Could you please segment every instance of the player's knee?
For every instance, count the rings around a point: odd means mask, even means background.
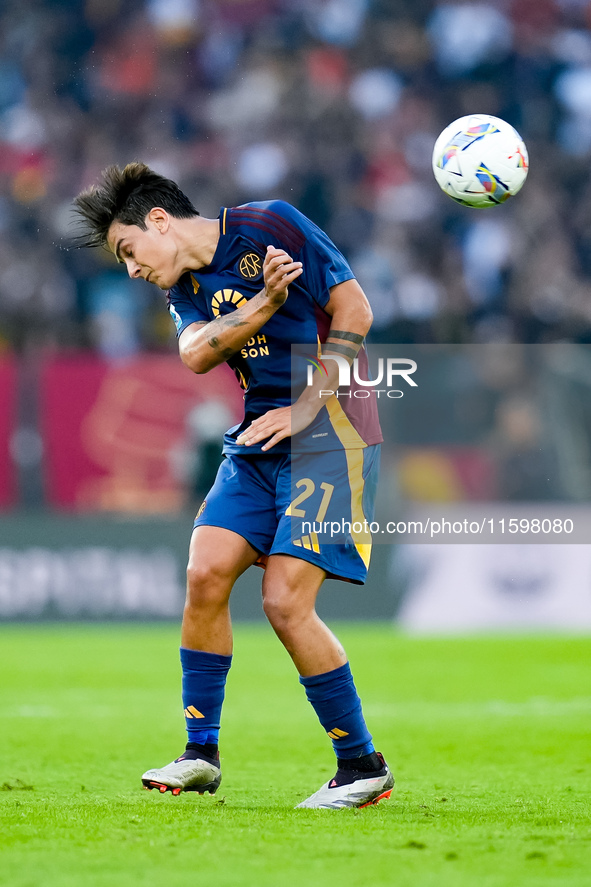
[[[284,591],[271,593],[263,596],[263,609],[266,616],[273,628],[280,634],[287,631],[301,620],[303,616],[300,603],[294,595],[290,593],[289,588]]]
[[[223,565],[210,563],[204,560],[190,561],[187,568],[187,598],[186,603],[188,607],[219,606],[226,602],[233,584],[233,577]]]

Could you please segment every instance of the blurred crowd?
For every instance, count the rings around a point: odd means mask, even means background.
[[[106,252],[66,249],[76,227],[70,201],[80,189],[95,182],[106,165],[140,159],[178,181],[205,217],[216,217],[220,206],[279,196],[293,203],[328,232],[349,259],[372,303],[375,319],[372,336],[378,342],[591,342],[591,2],[578,0],[230,0],[5,0],[0,5],[0,348],[19,352],[91,348],[113,360],[141,351],[171,349],[174,336],[159,289],[128,280]],[[531,172],[522,193],[503,207],[480,211],[460,207],[439,191],[431,173],[431,152],[437,134],[452,120],[467,113],[492,113],[517,127],[529,149]]]

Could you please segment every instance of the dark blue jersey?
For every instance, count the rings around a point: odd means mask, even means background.
[[[325,342],[331,319],[324,309],[330,297],[330,288],[354,277],[346,260],[323,231],[290,204],[276,200],[245,204],[234,208],[222,208],[220,215],[220,237],[211,263],[198,271],[184,274],[169,293],[169,309],[177,328],[177,336],[193,322],[208,322],[241,306],[263,289],[263,260],[269,245],[284,249],[294,261],[302,261],[303,273],[290,285],[288,299],[238,353],[228,360],[245,392],[245,417],[241,424],[230,429],[224,437],[224,452],[238,454],[259,453],[262,444],[247,447],[236,445],[236,438],[256,418],[272,409],[292,404],[292,344],[310,345],[310,356],[315,356],[320,342]],[[355,400],[352,409],[360,415],[348,419],[338,402],[322,409],[310,427],[292,439],[282,441],[274,447],[274,452],[287,452],[293,447],[300,449],[335,449],[345,446],[363,447],[381,441],[376,407],[372,397],[371,402]],[[306,361],[301,359],[301,388],[305,383]]]

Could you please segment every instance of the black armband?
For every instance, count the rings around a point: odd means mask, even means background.
[[[344,331],[330,330],[329,335],[331,337],[339,338],[340,339],[353,342],[358,345],[362,345],[365,337],[355,333]]]

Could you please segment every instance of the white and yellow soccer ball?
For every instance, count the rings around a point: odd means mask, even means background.
[[[529,164],[526,146],[517,131],[504,120],[490,115],[476,114],[459,118],[444,129],[435,143],[432,161],[433,171],[437,182],[443,191],[460,204],[476,208],[485,208],[502,204],[521,189],[527,176]]]

